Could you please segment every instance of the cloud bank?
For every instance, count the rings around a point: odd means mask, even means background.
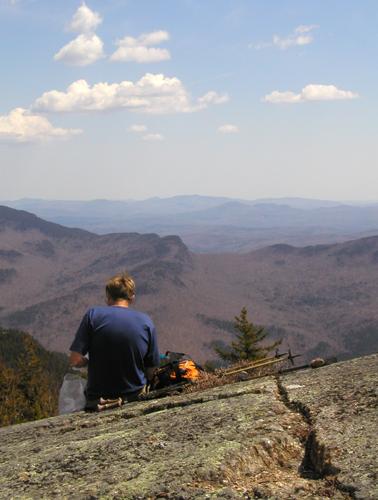
[[[192,112],[206,109],[209,105],[225,103],[228,99],[227,95],[221,95],[212,90],[193,103],[189,94],[180,80],[176,77],[170,78],[160,74],[147,73],[137,82],[125,81],[118,83],[101,82],[91,86],[84,80],[79,80],[72,83],[65,92],[54,90],[46,92],[36,100],[32,107],[33,110],[41,112],[73,112],[104,111],[124,108],[130,110],[145,113],[159,114]]]
[[[15,108],[7,115],[0,116],[0,140],[22,143],[43,141],[47,139],[56,138],[65,138],[82,133],[82,129],[66,129],[54,127],[45,117],[32,114],[25,109],[21,108]]]
[[[358,98],[358,94],[348,90],[342,90],[333,85],[309,84],[302,89],[300,93],[295,93],[291,91],[285,91],[283,92],[276,90],[266,95],[263,99],[263,101],[275,104],[278,103],[297,103],[311,101],[348,100]]]
[[[168,32],[162,30],[149,33],[143,34],[136,38],[127,36],[116,42],[118,49],[114,52],[110,58],[111,61],[116,62],[132,62],[142,63],[159,62],[170,59],[170,52],[166,49],[152,47],[168,40],[170,37]]]

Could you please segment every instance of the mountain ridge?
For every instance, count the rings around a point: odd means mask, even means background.
[[[137,307],[151,315],[158,327],[161,349],[188,352],[201,361],[213,356],[214,342],[230,342],[232,335],[228,325],[243,306],[247,306],[252,320],[271,329],[273,338],[282,337],[287,345],[307,356],[337,354],[345,358],[377,349],[378,315],[378,285],[377,280],[378,236],[332,245],[316,245],[299,248],[285,244],[276,245],[242,254],[197,254],[190,252],[178,236],[161,237],[155,234],[121,233],[99,235],[68,229],[72,236],[62,238],[62,228],[46,234],[39,229],[35,217],[29,218],[30,228],[25,228],[25,213],[19,212],[22,225],[0,224],[0,325],[29,331],[49,349],[66,351],[82,316],[89,306],[104,303],[104,283],[112,275],[127,268],[137,281]]]
[[[77,228],[68,228],[59,224],[46,221],[31,213],[23,210],[16,210],[4,205],[0,205],[0,227],[11,227],[20,230],[32,229],[31,228],[40,230],[43,234],[64,237],[75,235],[90,235],[93,233]]]
[[[157,233],[161,236],[176,234],[181,237],[190,250],[202,253],[244,252],[276,243],[288,243],[299,246],[310,245],[316,243],[333,243],[378,233],[378,203],[350,203],[321,200],[290,198],[251,200],[235,199],[223,197],[193,196],[188,195],[168,198],[152,198],[145,200],[103,200],[81,201],[38,200],[19,200],[7,202],[12,208],[29,210],[41,217],[66,226],[77,227],[100,234],[123,232]]]

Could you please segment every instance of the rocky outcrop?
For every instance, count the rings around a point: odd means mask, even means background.
[[[98,414],[79,413],[6,428],[0,430],[0,498],[74,498],[81,499],[110,498],[118,499],[267,498],[319,499],[330,498],[378,498],[376,477],[377,465],[376,407],[377,403],[378,354],[325,367],[228,385],[194,393],[157,400],[129,404],[119,409]]]
[[[309,425],[310,432],[307,440],[303,464],[304,468],[309,467],[317,476],[332,475],[337,479],[339,489],[350,493],[353,498],[378,498],[378,462],[377,458],[378,444],[377,434],[378,424],[378,354],[334,365],[326,369],[306,371],[284,377],[279,386],[284,399],[290,408],[296,409],[302,414]]]

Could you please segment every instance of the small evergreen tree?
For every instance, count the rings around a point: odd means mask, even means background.
[[[232,341],[229,347],[215,347],[215,351],[222,360],[232,362],[236,362],[244,360],[254,361],[264,358],[267,354],[278,346],[281,342],[280,340],[268,345],[261,345],[261,342],[265,339],[268,334],[264,327],[255,325],[248,320],[248,313],[246,307],[243,307],[239,316],[235,316],[235,322],[234,326],[235,330],[236,340]]]

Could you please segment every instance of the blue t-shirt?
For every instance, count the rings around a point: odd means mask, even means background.
[[[152,320],[145,314],[128,308],[117,306],[92,307],[87,311],[82,320],[70,349],[83,355],[89,353],[87,399],[95,399],[100,397],[114,398],[134,392],[142,388],[147,382],[144,370],[148,367],[159,366],[159,355],[156,336],[156,331]]]

